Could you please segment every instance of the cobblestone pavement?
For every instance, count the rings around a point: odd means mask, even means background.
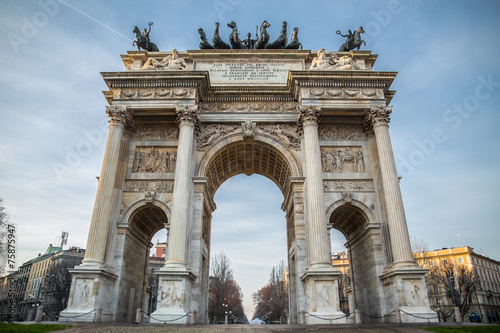
[[[143,324],[139,325],[111,323],[91,324],[78,324],[72,323],[73,327],[66,330],[56,332],[69,333],[78,333],[82,332],[95,333],[137,333],[141,332],[196,333],[298,333],[302,332],[319,333],[421,333],[427,332],[419,329],[424,325],[373,324],[371,325],[320,325],[309,326],[287,325],[265,325],[261,326],[239,325],[204,325],[188,326],[166,325],[155,325]],[[438,326],[456,326],[456,324],[441,324]]]

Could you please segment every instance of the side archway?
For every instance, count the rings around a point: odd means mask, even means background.
[[[384,260],[382,249],[379,224],[375,222],[375,217],[368,207],[361,202],[356,200],[351,200],[347,203],[346,200],[340,200],[330,206],[328,210],[329,223],[331,227],[340,231],[345,237],[347,241],[346,246],[349,253],[349,272],[347,281],[351,284],[346,286],[349,296],[349,312],[358,309],[363,313],[373,317],[380,317],[380,308],[374,305],[380,304],[380,297],[383,287],[379,279],[374,277],[380,276]],[[363,315],[363,322],[372,322],[371,318]]]
[[[116,285],[118,298],[117,301],[117,320],[130,322],[133,318],[135,314],[135,309],[142,308],[148,296],[147,287],[147,272],[149,252],[151,245],[151,239],[156,232],[165,227],[169,220],[168,215],[170,210],[166,204],[160,201],[148,202],[144,200],[140,200],[130,206],[125,215],[123,223],[118,226],[118,230],[116,243],[117,249],[117,253],[124,253],[121,257],[115,259],[115,268],[120,277]]]

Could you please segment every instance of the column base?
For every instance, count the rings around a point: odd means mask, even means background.
[[[404,270],[394,270],[394,264],[392,269],[380,277],[383,282],[387,305],[385,314],[389,314],[398,308],[400,311],[402,322],[438,322],[437,313],[430,309],[427,294],[425,279],[426,271],[417,266],[416,269]],[[384,322],[396,322],[396,315],[394,313],[384,318]]]
[[[191,271],[172,270],[166,266],[156,272],[159,277],[157,304],[156,311],[151,314],[150,323],[190,324],[191,300],[191,292],[192,284],[196,277]]]
[[[72,281],[68,303],[68,307],[60,313],[60,321],[93,322],[97,308],[101,307],[103,309],[101,319],[104,322],[114,321],[112,300],[117,299],[113,293],[115,282],[118,277],[114,274],[105,270],[91,269],[79,266],[68,271],[72,274]]]
[[[347,322],[345,314],[339,309],[338,288],[338,280],[340,276],[340,272],[331,266],[325,265],[319,266],[318,264],[315,269],[311,269],[312,264],[305,273],[301,276],[301,280],[305,283],[305,289],[307,297],[310,301],[306,305],[306,324],[344,324]]]

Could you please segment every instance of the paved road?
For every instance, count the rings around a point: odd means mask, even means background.
[[[90,324],[76,324],[72,323],[73,327],[66,330],[56,332],[73,333],[87,332],[92,333],[128,333],[151,332],[184,333],[286,333],[298,333],[302,332],[321,333],[423,333],[427,332],[419,329],[423,325],[374,324],[370,325],[321,325],[309,326],[287,325],[265,325],[261,326],[239,325],[205,325],[187,326],[165,325],[153,325],[145,324],[137,325],[112,323]],[[439,325],[440,326],[456,326],[456,324],[448,323]]]

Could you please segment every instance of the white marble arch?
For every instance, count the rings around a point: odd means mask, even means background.
[[[206,150],[198,163],[198,166],[196,170],[196,177],[205,177],[206,175],[207,169],[211,162],[213,157],[217,155],[218,152],[226,146],[240,141],[245,142],[256,141],[265,143],[277,150],[284,156],[290,168],[292,177],[302,177],[302,172],[299,164],[296,158],[289,148],[282,144],[282,142],[277,139],[261,133],[255,133],[253,140],[243,139],[243,133],[233,133],[226,136],[223,141],[213,145]]]
[[[128,206],[126,211],[124,215],[123,222],[121,222],[127,224],[131,223],[129,222],[134,213],[136,212],[141,208],[145,206],[150,205],[156,206],[163,210],[167,217],[167,220],[170,220],[171,209],[169,205],[168,204],[164,202],[159,200],[155,200],[151,203],[146,202],[145,198],[134,202]],[[153,235],[149,236],[152,237]]]

